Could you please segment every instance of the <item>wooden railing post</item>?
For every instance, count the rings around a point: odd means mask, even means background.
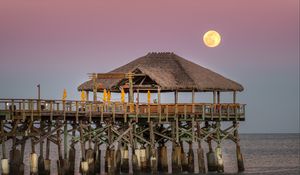
[[[11,105],[11,119],[14,120],[14,119],[15,115],[14,117],[15,113],[15,105],[14,100],[12,100]]]
[[[162,118],[161,111],[161,104],[159,103],[157,107],[158,109],[159,123],[161,123],[161,116]]]
[[[166,122],[168,122],[169,112],[168,105],[166,105]]]
[[[5,109],[6,111],[10,108],[7,106],[9,106],[8,102],[5,102]]]
[[[90,104],[89,107],[89,121],[91,124],[92,118],[92,104]]]
[[[101,122],[103,122],[103,118],[104,106],[103,104],[100,104],[100,107],[101,119],[100,118]]]
[[[187,107],[185,103],[184,108],[184,118],[186,121],[187,117]]]
[[[126,124],[127,120],[127,105],[128,104],[124,103],[124,121]]]
[[[222,112],[222,106],[219,102],[218,107],[219,112],[218,110],[219,114],[219,120],[221,120]]]
[[[50,121],[54,120],[53,119],[53,101],[51,101],[50,104]]]
[[[112,113],[113,121],[115,124],[115,103],[112,103]]]
[[[148,102],[147,114],[148,112],[148,122],[150,122],[150,117],[151,113],[150,108],[150,104]]]
[[[206,108],[205,104],[202,104],[202,119],[204,122],[205,118],[205,112]]]
[[[30,100],[30,105],[31,117],[31,121],[33,121],[33,117],[34,115],[33,112],[34,111],[33,107],[34,109],[33,104],[33,100]]]
[[[236,121],[238,116],[237,111],[237,106],[238,105],[234,104],[234,111],[235,115],[235,119]]]
[[[76,113],[75,117],[76,119],[76,123],[78,123],[79,119],[79,105],[77,100],[75,103],[76,109]]]
[[[212,104],[210,105],[211,119],[212,120],[213,120],[214,110],[215,112],[214,107],[216,105]]]
[[[37,101],[37,108],[39,119],[41,119],[41,101],[39,98]]]
[[[24,122],[26,118],[25,113],[25,101],[23,98],[22,103],[22,121]]]
[[[227,108],[227,120],[229,120],[229,112],[230,110],[229,109],[230,105],[228,103]]]
[[[63,119],[65,123],[66,120],[66,101],[65,100],[61,101],[63,102]]]

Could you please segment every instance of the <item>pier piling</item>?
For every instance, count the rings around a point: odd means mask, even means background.
[[[161,144],[157,149],[158,155],[158,171],[163,172],[168,172],[168,163],[167,150],[167,146],[166,148],[165,144]]]
[[[240,148],[239,142],[239,138],[237,122],[235,120],[233,123],[234,128],[235,126],[236,128],[234,132],[234,134],[236,141],[236,150],[237,164],[238,170],[239,172],[243,172],[245,170],[244,165],[243,158]]]
[[[187,161],[188,159],[187,164],[188,162],[187,166],[187,170],[189,173],[193,173],[195,172],[194,167],[195,169],[194,164],[194,155],[193,148],[193,144],[191,141],[189,144],[189,148]]]

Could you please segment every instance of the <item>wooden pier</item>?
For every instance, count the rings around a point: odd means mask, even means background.
[[[91,74],[90,79],[77,89],[87,95],[79,101],[66,100],[65,92],[62,100],[32,99],[0,99],[0,134],[2,149],[1,174],[24,174],[24,159],[26,141],[30,140],[31,151],[30,158],[30,174],[48,174],[52,173],[61,175],[72,174],[79,168],[81,174],[89,175],[102,173],[115,174],[123,173],[136,174],[140,172],[153,173],[163,172],[174,173],[184,172],[195,173],[205,173],[209,171],[224,172],[224,165],[222,155],[222,141],[229,138],[236,146],[236,154],[238,171],[244,171],[243,157],[240,149],[238,129],[240,121],[245,121],[245,104],[238,104],[236,98],[236,93],[243,90],[242,86],[202,67],[198,68],[192,64],[172,53],[151,53],[116,70],[105,74]],[[211,76],[210,83],[205,84],[207,79],[199,80],[191,75],[183,75],[190,71],[186,66],[190,67],[194,66],[193,70],[199,69],[197,73],[203,72],[206,76]],[[202,93],[212,93],[212,103],[195,103],[195,92]],[[191,103],[180,103],[177,94],[181,92],[191,92],[192,96]],[[161,95],[165,92],[174,92],[174,103],[161,103]],[[221,92],[232,92],[232,103],[220,103]],[[120,93],[121,100],[113,101],[103,95],[108,91]],[[57,160],[50,160],[50,147],[53,143],[57,148]],[[139,102],[139,93],[148,93],[148,103]],[[172,155],[167,154],[166,143],[172,143]],[[157,93],[157,101],[152,103],[150,99],[151,92]],[[79,167],[75,167],[75,158],[78,153],[81,157]],[[12,140],[12,149],[8,155],[7,140]],[[50,164],[57,164],[57,172],[52,172]],[[205,154],[202,144],[207,144],[210,151]],[[170,172],[167,161],[172,160],[172,169]],[[169,84],[165,83],[166,79],[159,75],[164,75],[170,79]],[[189,145],[188,153],[183,148],[184,143]],[[93,101],[89,100],[89,92],[93,92]],[[124,101],[124,93],[128,93],[128,102]],[[103,93],[102,99],[98,99],[98,92]],[[75,145],[80,145],[80,150],[75,150]],[[226,128],[220,126],[226,121]],[[106,146],[105,152],[99,146]],[[185,83],[188,78],[192,83]],[[40,150],[34,149],[39,144]],[[105,160],[100,159],[105,154]],[[104,160],[105,168],[101,166]],[[135,93],[137,100],[133,99]],[[176,71],[181,73],[176,75]]]
[[[139,160],[136,167],[141,170],[154,171],[168,171],[168,168],[162,168],[166,161],[156,162],[150,167],[140,167],[151,165],[150,160],[164,160],[156,157],[167,157],[164,145],[168,140],[174,143],[174,148],[173,157],[180,156],[172,162],[174,163],[173,171],[182,171],[181,158],[182,151],[181,146],[183,140],[189,144],[215,141],[218,145],[223,139],[229,139],[238,144],[237,123],[245,120],[245,105],[241,104],[202,104],[198,103],[192,104],[133,104],[133,111],[130,111],[131,107],[129,103],[112,102],[108,103],[104,103],[89,101],[84,102],[78,101],[47,100],[29,99],[0,99],[0,111],[2,155],[3,159],[7,159],[6,153],[5,142],[12,138],[13,142],[13,147],[12,151],[19,156],[24,156],[24,142],[31,139],[32,155],[36,156],[35,145],[40,144],[42,149],[46,143],[46,152],[49,152],[50,141],[58,146],[59,158],[60,165],[58,174],[66,174],[68,172],[74,172],[74,166],[69,166],[74,161],[67,158],[75,158],[74,144],[80,142],[83,148],[81,149],[82,159],[83,163],[90,159],[97,161],[98,166],[100,166],[99,157],[94,157],[99,150],[100,144],[105,144],[109,151],[118,152],[120,148],[115,145],[119,144],[123,146],[122,150],[129,148],[137,152],[138,156],[145,156],[134,159]],[[107,154],[111,164],[107,171],[110,172],[120,172],[120,166],[115,166],[120,160],[129,155],[118,155],[119,159],[115,153]],[[10,159],[10,166],[13,166],[12,171],[16,171],[15,167],[20,167],[22,163],[12,156]],[[49,167],[49,153],[46,155],[40,154],[39,156],[44,163],[44,167]],[[232,122],[232,126],[223,130],[219,129],[221,121],[225,121]],[[100,173],[99,168],[98,171],[87,168],[90,174]],[[62,146],[61,135],[64,139],[63,143],[65,154],[61,154]],[[204,159],[203,150],[198,150],[201,154],[198,161]],[[201,172],[205,172],[203,161],[199,169]],[[89,148],[85,147],[85,142],[91,142],[91,146]],[[150,155],[146,155],[146,147],[150,147]],[[186,169],[190,172],[194,172],[194,167]],[[68,142],[66,137],[72,136],[71,142]],[[129,167],[127,167],[125,171],[129,171]],[[220,166],[218,170],[223,170]],[[198,154],[190,152],[189,154]],[[65,164],[69,165],[64,168]],[[21,150],[17,148],[21,146]],[[214,162],[212,166],[215,167]]]

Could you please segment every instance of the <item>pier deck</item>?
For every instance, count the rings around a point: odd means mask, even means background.
[[[139,119],[146,118],[149,120],[164,122],[163,121],[173,120],[175,116],[179,116],[179,120],[191,120],[190,116],[195,116],[195,119],[201,121],[214,121],[218,120],[223,121],[245,121],[245,105],[236,103],[223,103],[219,104],[207,103],[190,103],[168,104],[144,104],[146,103],[135,104],[116,102],[108,102],[104,103],[102,102],[84,101],[86,102],[78,101],[46,100],[28,99],[0,99],[0,120],[12,120],[21,119],[25,121],[26,118],[31,118],[35,120],[42,119],[51,119],[61,118],[67,120],[75,120],[77,123],[80,120],[103,120],[106,118],[117,119],[117,120],[129,118],[135,118]]]

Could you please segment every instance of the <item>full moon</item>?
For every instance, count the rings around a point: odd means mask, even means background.
[[[215,47],[219,45],[221,41],[221,37],[219,33],[213,30],[209,30],[211,31],[208,31],[204,34],[203,39],[204,44],[208,47]]]

